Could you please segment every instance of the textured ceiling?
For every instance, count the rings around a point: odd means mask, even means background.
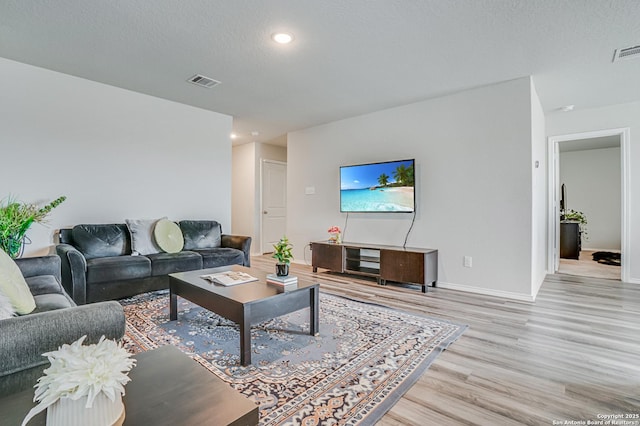
[[[612,63],[614,49],[640,45],[640,0],[217,0],[109,0],[0,0],[0,53],[2,57],[234,116],[234,131],[239,134],[238,142],[283,140],[282,135],[290,131],[532,74],[544,111],[551,112],[564,105],[575,104],[575,110],[640,100],[640,59]],[[203,89],[184,81],[196,72],[223,82],[214,89]],[[272,42],[269,35],[280,30],[292,31],[296,40],[285,47]]]

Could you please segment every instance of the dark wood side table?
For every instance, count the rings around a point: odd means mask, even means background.
[[[231,388],[228,384],[207,371],[203,367],[173,346],[164,346],[157,349],[136,355],[138,365],[131,370],[129,375],[132,380],[125,387],[126,392],[124,399],[126,417],[124,422],[124,426],[138,426],[143,425],[166,426],[226,425],[241,426],[258,425],[259,413],[257,405]],[[19,426],[29,410],[36,404],[33,403],[34,389],[27,390],[0,399],[0,426]],[[46,417],[44,411],[29,422],[27,426],[45,425]]]

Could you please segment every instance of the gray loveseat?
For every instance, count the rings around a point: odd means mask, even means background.
[[[110,339],[119,340],[125,333],[125,317],[121,305],[116,302],[105,302],[79,307],[75,304],[63,289],[60,282],[60,258],[55,255],[51,256],[17,259],[16,261],[36,302],[36,309],[30,314],[0,320],[0,397],[33,387],[49,363],[43,353],[56,350],[64,344],[69,344],[87,334],[85,344],[96,343],[102,335]]]
[[[250,267],[250,237],[222,234],[221,225],[216,221],[191,220],[178,222],[185,241],[183,251],[176,253],[160,253],[144,255],[132,255],[131,235],[126,224],[84,224],[60,230],[60,244],[55,248],[62,261],[62,284],[78,305],[100,301],[119,299],[146,292],[169,288],[168,274],[173,273],[238,264]]]

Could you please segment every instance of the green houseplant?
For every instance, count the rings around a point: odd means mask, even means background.
[[[61,196],[43,207],[39,208],[37,205],[24,203],[18,201],[12,197],[8,197],[0,202],[0,248],[6,252],[10,257],[15,258],[19,257],[22,253],[24,243],[27,231],[34,222],[40,223],[44,223],[47,216],[53,209],[66,200],[66,196]]]
[[[283,236],[278,243],[273,245],[274,249],[274,253],[272,257],[277,259],[276,270],[276,275],[281,276],[287,276],[289,271],[289,266],[290,262],[293,258],[292,251],[293,247],[286,236]]]
[[[588,239],[588,234],[586,224],[587,226],[587,220],[585,215],[583,212],[570,209],[565,210],[561,211],[561,220],[567,221],[578,222],[580,231],[585,239]]]

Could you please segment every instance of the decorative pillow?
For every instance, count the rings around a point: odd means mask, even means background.
[[[31,313],[36,307],[35,301],[25,280],[17,264],[2,250],[0,250],[0,292],[10,300],[13,309],[16,313],[21,315]]]
[[[15,316],[15,313],[12,305],[10,300],[5,296],[1,293],[0,294],[0,319],[6,319]]]
[[[160,220],[168,218],[164,217],[159,219],[141,219],[137,220],[127,219],[126,223],[131,235],[132,254],[146,255],[160,253],[162,250],[157,244],[153,235],[153,231],[156,223]]]
[[[207,249],[221,247],[221,226],[217,221],[197,220],[186,220],[179,222],[184,238],[184,250],[190,250]]]
[[[155,224],[154,233],[155,240],[158,246],[167,253],[176,253],[181,251],[184,245],[184,240],[182,232],[179,226],[175,223],[166,219],[161,219]]]

